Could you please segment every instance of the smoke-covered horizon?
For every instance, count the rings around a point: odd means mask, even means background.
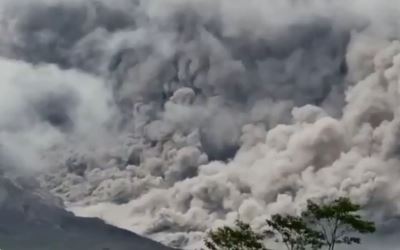
[[[314,0],[119,0],[111,1],[99,0],[0,0],[0,161],[3,171],[11,175],[33,175],[41,181],[42,186],[63,199],[68,208],[80,215],[100,217],[109,223],[135,231],[173,246],[191,248],[199,243],[204,232],[209,228],[234,221],[238,216],[258,228],[262,228],[266,216],[279,212],[298,213],[308,198],[324,200],[345,195],[362,204],[365,213],[389,234],[398,231],[400,186],[396,183],[400,176],[399,137],[400,35],[400,2],[393,0],[318,1]]]

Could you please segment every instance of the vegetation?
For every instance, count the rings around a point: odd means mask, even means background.
[[[234,229],[226,226],[219,228],[215,231],[210,231],[207,236],[205,240],[205,245],[208,249],[213,250],[267,250],[264,246],[262,241],[264,237],[263,235],[255,232],[251,229],[250,225],[237,220]]]
[[[281,242],[285,245],[288,250],[305,250],[307,246],[309,249],[317,249],[321,245],[319,240],[320,238],[318,233],[310,228],[301,217],[286,215],[285,216],[277,214],[272,216],[270,220],[267,220],[267,224],[271,229],[265,231],[265,236],[271,235],[274,236],[277,242]]]
[[[265,222],[269,229],[261,233],[254,232],[250,225],[237,220],[234,228],[225,226],[214,231],[209,232],[205,240],[205,246],[211,250],[266,250],[264,240],[268,238],[274,238],[276,242],[283,244],[288,250],[323,249],[334,250],[338,244],[360,244],[361,240],[357,235],[376,232],[374,223],[363,219],[359,214],[361,208],[359,205],[352,203],[350,199],[342,197],[329,203],[323,204],[318,204],[310,200],[308,201],[306,210],[299,216],[275,214]]]
[[[360,211],[360,206],[351,202],[349,198],[339,198],[328,204],[319,205],[311,201],[308,201],[307,210],[303,212],[302,217],[306,222],[310,228],[319,234],[319,241],[322,246],[327,246],[329,250],[333,250],[337,244],[360,244],[362,240],[354,235],[358,234],[375,233],[375,227],[374,223],[363,219],[356,213]]]

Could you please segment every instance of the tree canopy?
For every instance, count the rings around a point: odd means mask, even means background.
[[[330,202],[319,204],[311,200],[308,200],[306,209],[302,212],[300,216],[276,214],[266,221],[266,225],[268,229],[260,233],[253,231],[250,225],[238,220],[233,228],[225,226],[209,232],[205,240],[205,246],[211,250],[266,250],[264,240],[272,238],[277,242],[283,244],[288,250],[323,249],[334,250],[338,244],[361,244],[360,234],[374,233],[376,229],[373,222],[363,219],[359,213],[361,209],[360,205],[353,203],[349,198],[341,197]]]
[[[337,244],[361,244],[361,239],[355,235],[359,234],[363,234],[376,232],[374,223],[363,219],[358,213],[361,207],[357,204],[352,203],[350,199],[343,197],[341,197],[328,204],[319,205],[309,199],[307,206],[307,210],[302,213],[302,218],[312,230],[318,232],[321,245],[327,246],[329,250],[333,250]]]
[[[213,250],[267,250],[264,246],[262,241],[264,237],[262,234],[257,233],[253,231],[249,224],[244,223],[238,219],[235,223],[235,227],[231,228],[232,227],[225,226],[209,232],[205,241],[205,245],[208,249]]]

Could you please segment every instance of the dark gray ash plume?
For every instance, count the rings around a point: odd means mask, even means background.
[[[394,0],[317,1],[273,0],[234,1],[230,0],[56,0],[20,1],[2,0],[0,4],[0,139],[0,160],[5,171],[20,174],[34,171],[43,186],[62,198],[71,209],[81,215],[98,216],[113,224],[148,235],[174,246],[191,248],[200,242],[203,232],[213,226],[231,222],[238,216],[258,227],[263,227],[264,216],[284,210],[293,213],[299,212],[308,198],[330,199],[339,195],[347,195],[364,206],[366,213],[383,227],[399,214],[397,199],[400,194],[398,186],[399,144],[398,92],[400,65],[399,19],[400,5]]]

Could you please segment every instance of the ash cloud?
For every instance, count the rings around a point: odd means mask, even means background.
[[[398,92],[400,65],[399,21],[400,5],[395,1],[361,0],[349,1],[229,0],[120,0],[111,2],[103,0],[67,0],[13,1],[2,0],[0,4],[0,69],[1,87],[0,128],[2,142],[0,161],[9,172],[18,169],[35,169],[42,185],[61,197],[72,210],[81,215],[100,217],[113,224],[139,232],[174,246],[191,248],[201,240],[202,233],[210,227],[232,222],[238,216],[261,228],[266,215],[282,211],[299,212],[308,198],[329,199],[339,195],[348,195],[364,206],[366,214],[384,227],[389,219],[398,216],[399,210],[396,201],[400,193],[396,183],[398,177]]]

